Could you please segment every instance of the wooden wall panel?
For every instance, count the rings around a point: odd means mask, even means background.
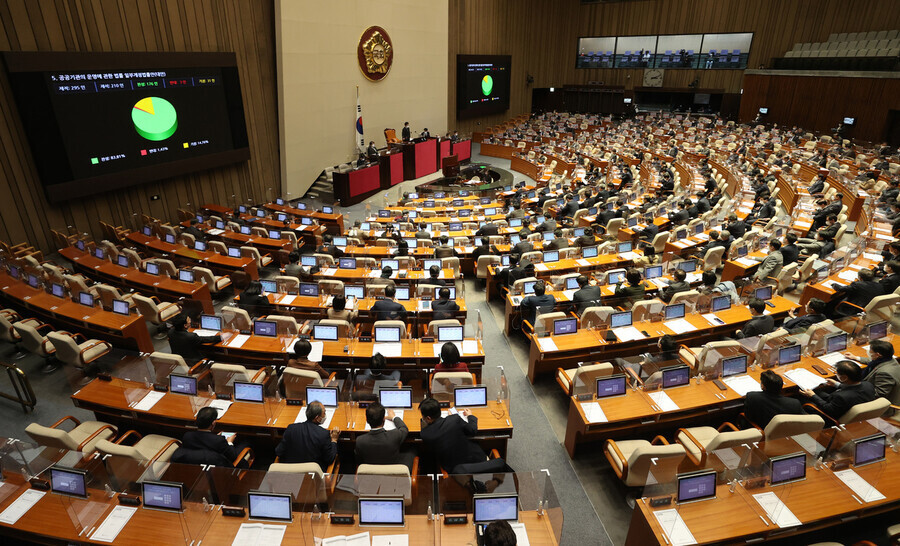
[[[765,121],[791,126],[796,125],[815,131],[828,132],[845,116],[856,117],[856,125],[848,134],[854,138],[879,142],[886,137],[889,110],[900,110],[900,77],[886,78],[870,78],[758,74],[746,74],[744,78],[744,92],[741,104],[740,121],[753,120],[761,106],[770,109]]]
[[[772,57],[781,57],[796,42],[825,41],[831,33],[890,30],[900,27],[900,2],[893,0],[649,0],[631,0],[606,4],[582,4],[577,0],[450,0],[449,89],[448,114],[449,126],[470,132],[531,110],[531,88],[525,84],[526,73],[535,77],[533,87],[545,88],[599,81],[609,85],[623,85],[627,90],[641,85],[643,69],[574,69],[578,37],[624,35],[741,32],[755,32],[748,67],[770,66]],[[455,126],[456,54],[512,54],[511,104],[508,114],[458,122]],[[697,77],[701,88],[723,89],[728,93],[739,93],[742,86],[743,70],[678,70],[670,69],[665,72],[663,87],[685,87]]]
[[[0,72],[0,150],[0,238],[15,243],[27,241],[44,250],[51,250],[50,229],[65,229],[69,225],[100,238],[97,219],[133,227],[141,212],[169,220],[176,220],[176,208],[210,202],[229,204],[234,200],[263,199],[271,195],[267,188],[280,188],[274,41],[274,15],[272,2],[254,0],[11,0],[0,0],[0,50],[23,51],[85,51],[236,52],[251,154],[250,161],[54,205],[45,200],[4,70]],[[160,200],[150,201],[151,195],[160,195]]]

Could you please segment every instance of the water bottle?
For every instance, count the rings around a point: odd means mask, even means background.
[[[427,508],[427,519],[428,521],[432,521],[434,520],[434,516],[431,502],[429,501]]]

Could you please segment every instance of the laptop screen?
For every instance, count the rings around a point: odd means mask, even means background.
[[[607,280],[607,284],[616,284],[625,280],[625,276],[626,272],[623,270],[618,271],[612,271],[608,272]]]
[[[401,331],[399,327],[388,327],[383,326],[374,328],[374,341],[381,343],[399,342],[401,338]]]
[[[359,520],[359,526],[405,526],[404,501],[402,498],[359,498],[358,502]]]
[[[803,452],[779,457],[775,457],[770,460],[771,464],[771,484],[774,485],[791,481],[799,480],[805,478],[806,468],[806,456]]]
[[[104,249],[100,248],[96,248],[94,252],[95,257],[102,260],[106,257]]]
[[[235,258],[240,258],[241,256],[241,251],[239,247],[228,247],[228,257]]]
[[[461,231],[462,229],[462,223],[456,222],[450,222],[448,226],[448,231]]]
[[[112,302],[112,311],[115,313],[126,316],[130,314],[130,307],[128,302],[123,300],[114,299]]]
[[[423,269],[427,271],[433,266],[437,266],[437,267],[441,268],[442,266],[441,260],[437,259],[424,259],[423,262]]]
[[[60,298],[65,297],[65,288],[63,285],[56,283],[52,283],[51,288],[51,293],[55,296]]]
[[[439,342],[459,342],[463,341],[464,335],[464,331],[463,326],[439,326],[437,329],[437,337]]]
[[[712,311],[715,312],[730,309],[731,305],[731,297],[726,295],[727,296],[717,296],[712,299]]]
[[[254,520],[258,520],[279,521],[288,522],[292,521],[292,496],[289,494],[281,494],[257,492],[248,492],[248,509],[249,519]]]
[[[655,266],[650,266],[645,268],[644,273],[645,278],[649,280],[650,279],[657,278],[662,276],[663,266],[659,265]]]
[[[192,270],[182,269],[179,272],[179,280],[183,282],[192,283],[194,282],[194,273]]]
[[[333,214],[334,212],[334,208],[331,206],[323,206],[322,211],[325,214]]]
[[[395,259],[381,259],[381,268],[387,267],[391,267],[391,269],[395,271],[401,268],[399,266],[399,261]]]
[[[159,266],[157,263],[151,262],[147,262],[146,265],[145,269],[148,274],[157,275],[159,275]]]
[[[486,208],[484,211],[484,215],[487,216],[492,216],[497,214],[496,208]]]
[[[283,222],[287,219],[287,215],[283,213],[279,213],[275,215],[275,219],[278,221]]]
[[[333,238],[333,242],[334,246],[342,247],[346,247],[348,243],[347,237],[342,236],[338,236]]]
[[[597,398],[604,398],[614,396],[624,395],[626,392],[626,377],[623,373],[611,376],[603,377],[598,377],[596,380],[596,390]]]
[[[79,303],[85,306],[90,307],[94,307],[94,296],[87,292],[79,292]]]
[[[559,261],[559,252],[555,250],[551,251],[547,251],[543,252],[543,262],[554,262]]]
[[[521,240],[521,239],[520,235],[516,234],[512,234],[511,236],[510,234],[510,244],[514,245],[518,244]]]
[[[512,218],[514,219],[510,219],[509,223],[510,227],[521,227],[522,225],[522,219],[520,218]]]
[[[277,293],[277,285],[276,281],[272,280],[259,280],[262,286],[265,293]]]
[[[248,226],[241,226],[240,229],[240,233],[246,235],[250,235],[251,231],[250,227]]]
[[[176,240],[175,241],[175,236],[171,234],[166,234],[165,237],[165,242],[171,244],[175,244]]]
[[[877,434],[870,436],[854,440],[854,466],[860,466],[885,459],[886,438],[885,434]]]
[[[406,301],[410,299],[410,290],[409,286],[404,286],[400,287],[395,287],[395,299],[402,301]]]
[[[197,395],[197,379],[193,377],[184,375],[172,374],[169,377],[169,391],[175,393],[193,395]]]
[[[197,251],[205,251],[207,250],[207,246],[206,242],[202,241],[195,241],[194,248]]]
[[[356,258],[339,258],[339,268],[344,269],[356,269]]]
[[[779,348],[778,363],[782,365],[797,362],[801,359],[801,345],[796,344],[785,347]]]
[[[254,335],[273,337],[277,337],[277,323],[273,321],[266,321],[258,320],[254,322]]]
[[[200,328],[206,330],[222,331],[222,318],[218,316],[212,315],[208,315],[202,314],[200,317]]]
[[[526,294],[533,294],[534,292],[534,285],[535,285],[537,281],[529,281],[524,283],[523,284],[523,292]]]
[[[676,501],[679,503],[707,499],[716,497],[716,478],[717,474],[715,470],[690,473],[677,476],[677,497]]]
[[[685,317],[685,304],[680,303],[678,304],[667,305],[665,308],[665,320],[679,319]]]
[[[847,346],[847,333],[840,333],[826,337],[826,352],[829,353],[837,352],[845,350]]]
[[[311,255],[302,255],[301,258],[301,266],[311,267],[317,265],[317,260],[315,256]]]
[[[364,299],[364,286],[349,285],[345,285],[344,292],[345,298],[353,297],[357,299]]]
[[[320,387],[306,386],[306,396],[307,404],[317,401],[328,407],[336,407],[338,404],[338,392],[337,387]]]
[[[741,355],[724,359],[722,363],[722,376],[727,377],[744,374],[747,369],[747,355]]]
[[[338,337],[338,326],[334,325],[326,325],[316,324],[313,329],[313,337],[315,340],[332,341],[337,341]]]
[[[412,387],[384,388],[379,388],[379,402],[386,408],[394,408],[407,409],[412,408]]]
[[[764,300],[768,300],[772,298],[772,286],[767,286],[765,287],[761,287],[756,289],[754,294],[757,299]]]
[[[689,384],[690,380],[690,368],[687,366],[675,366],[662,369],[662,388],[669,388],[681,386]]]
[[[544,233],[543,234],[543,241],[551,241],[555,239],[555,235],[551,232],[546,232]]]
[[[585,258],[590,258],[598,256],[599,250],[597,246],[582,247],[582,256]]]
[[[169,482],[161,482],[145,481],[141,483],[142,489],[143,505],[148,508],[178,511],[182,511],[182,484]]]
[[[299,283],[299,295],[304,296],[318,296],[318,284],[314,283]]]
[[[117,258],[116,263],[120,266],[125,267],[129,267],[129,261],[127,256],[123,254],[120,254]]]
[[[234,381],[234,397],[235,401],[262,403],[264,400],[264,384],[260,383],[251,383]]]
[[[33,288],[38,288],[40,282],[37,276],[33,274],[28,274],[27,277],[27,284]]]
[[[569,277],[567,278],[566,279],[566,287],[565,285],[566,290],[575,290],[579,289],[579,286],[577,277]]]
[[[300,224],[303,225],[312,225],[313,221],[312,218],[304,216],[300,218]]]
[[[577,332],[578,322],[576,318],[572,317],[573,318],[559,319],[553,321],[553,335],[559,335],[572,334]]]
[[[883,338],[887,335],[888,325],[889,324],[885,321],[879,322],[868,325],[869,342],[870,341]]]
[[[517,521],[518,517],[518,496],[514,494],[507,495],[473,495],[473,519],[474,523],[489,523],[495,521]]]
[[[631,252],[633,250],[633,246],[631,242],[624,242],[618,244],[617,249],[618,252],[621,253]]]
[[[51,491],[55,493],[86,498],[88,495],[86,487],[86,471],[56,466],[51,466],[50,472]]]
[[[625,311],[627,312],[611,313],[611,328],[626,327],[632,325],[632,311]]]
[[[454,407],[482,407],[487,405],[487,388],[483,386],[466,386],[464,387],[456,387],[454,390]]]
[[[678,263],[678,268],[686,272],[686,273],[690,273],[696,271],[697,265],[696,260],[686,260]]]
[[[688,232],[686,229],[682,229],[677,231],[675,236],[676,240],[678,240],[683,239],[688,237]]]

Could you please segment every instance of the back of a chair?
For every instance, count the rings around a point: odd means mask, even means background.
[[[291,316],[275,315],[268,315],[266,318],[267,321],[271,321],[276,323],[277,331],[278,335],[297,335],[299,332],[299,327],[295,318]]]
[[[113,443],[113,442],[103,439],[105,440],[99,440],[96,444],[97,451],[104,455],[110,455],[130,458],[139,461],[145,461],[145,459],[136,447],[127,445]]]
[[[571,385],[574,386],[579,382],[585,385],[589,385],[591,380],[597,377],[611,374],[614,368],[612,364],[608,362],[599,363],[579,366],[570,378]]]
[[[315,371],[288,367],[284,370],[282,379],[285,391],[285,398],[292,400],[305,400],[306,396],[306,387],[311,386],[323,387],[323,382],[319,374]]]
[[[339,338],[347,338],[352,330],[352,326],[350,322],[346,320],[328,319],[322,319],[318,321],[318,325],[329,326],[338,326],[338,334]]]
[[[433,320],[429,322],[427,330],[429,336],[436,336],[439,327],[446,326],[460,326],[461,324],[459,320],[455,319],[442,319],[438,320]]]
[[[56,332],[49,332],[46,337],[53,345],[56,351],[56,358],[63,362],[81,368],[84,364],[81,358],[79,347],[76,343],[73,338],[67,335]]]
[[[62,268],[50,262],[46,262],[41,264],[42,268],[46,275],[49,280],[61,284],[65,284],[65,273]]]
[[[652,320],[652,316],[661,313],[665,305],[662,301],[655,299],[649,300],[639,300],[634,303],[631,309],[632,313],[633,321],[636,322],[648,320]]]
[[[323,279],[318,281],[319,292],[328,295],[343,295],[344,291],[344,284],[342,281],[330,279]]]
[[[616,310],[610,306],[593,306],[585,309],[581,316],[581,327],[585,329],[594,328],[598,328],[607,325],[610,315]]]
[[[775,416],[764,429],[764,437],[766,441],[813,432],[820,430],[824,427],[825,423],[824,419],[817,415],[807,415],[781,414]]]
[[[441,259],[441,265],[442,269],[451,269],[453,272],[454,278],[458,278],[460,275],[460,265],[459,258],[454,256],[455,257],[446,257]]]
[[[153,300],[147,297],[137,293],[134,293],[132,298],[135,303],[138,310],[141,315],[154,324],[160,324],[161,320],[159,308]]]
[[[475,383],[471,373],[467,372],[435,372],[432,377],[430,388],[432,396],[441,401],[448,401],[452,398],[454,388],[458,386],[467,386]]]
[[[625,485],[631,487],[647,485],[648,477],[652,469],[662,468],[669,469],[673,472],[677,472],[677,467],[686,455],[685,449],[681,444],[661,445],[654,445],[647,443],[647,445],[639,447],[628,457],[628,470],[625,480]],[[654,478],[665,480],[666,476],[658,476],[654,472]]]
[[[234,381],[247,382],[251,382],[252,379],[246,368],[242,365],[235,364],[213,363],[210,368],[212,373],[212,378],[216,393],[231,393]]]
[[[178,278],[178,272],[176,267],[173,261],[166,259],[159,258],[155,258],[149,261],[158,264],[160,273],[164,273],[171,278]]]
[[[621,218],[613,218],[608,221],[606,228],[606,235],[610,237],[617,237],[619,229],[624,225],[625,219]]]
[[[499,264],[501,260],[500,256],[490,255],[483,255],[478,258],[476,265],[476,278],[482,279],[486,279],[488,275],[489,266],[493,264]]]
[[[690,304],[691,308],[695,305],[700,293],[696,290],[689,290],[687,291],[679,292],[673,295],[669,303],[672,304],[683,303]]]
[[[528,277],[520,279],[514,281],[512,287],[512,292],[519,294],[523,293],[524,289],[524,285],[529,282],[534,282],[538,280],[536,277]]]
[[[334,257],[330,254],[320,253],[314,253],[313,255],[316,259],[319,265],[333,266],[335,263]]]
[[[25,431],[37,444],[48,447],[73,451],[78,449],[78,444],[67,431],[60,429],[47,427],[35,423],[31,423],[26,427]]]
[[[229,306],[223,306],[221,310],[224,323],[238,330],[252,330],[252,325],[249,313],[245,310],[237,307]]]
[[[872,401],[867,402],[854,405],[844,414],[837,420],[843,424],[863,421],[880,417],[887,411],[890,406],[890,402],[887,398],[879,397]]]
[[[326,502],[328,499],[328,494],[325,482],[323,469],[316,463],[272,463],[268,469],[268,473],[277,473],[296,476],[305,480],[309,479],[313,485],[315,498],[315,502]],[[306,496],[304,491],[303,484],[299,484],[300,494],[295,497],[299,500],[304,500]]]
[[[553,325],[555,320],[564,319],[568,317],[567,313],[560,311],[553,311],[541,313],[539,309],[535,319],[535,324],[531,325],[535,328],[536,332],[553,332]]]
[[[736,431],[719,432],[705,447],[706,452],[710,453],[718,449],[732,448],[745,444],[756,442],[762,439],[762,432],[755,428],[750,428],[742,430]]]
[[[402,340],[408,337],[407,335],[406,322],[399,320],[380,320],[374,322],[373,327],[373,333],[375,328],[384,327],[396,327],[400,329],[400,336]]]
[[[722,266],[722,259],[726,248],[720,246],[708,250],[703,258],[704,266],[707,269],[718,268]]]
[[[195,266],[190,269],[194,272],[195,277],[202,283],[207,285],[211,291],[215,291],[216,283],[215,276],[211,270],[207,268]]]
[[[730,353],[737,354],[742,354],[743,345],[738,341],[734,340],[711,341],[704,345],[697,357],[695,366],[696,372],[706,374],[717,369],[721,359],[721,355]]]
[[[385,464],[381,465],[369,464],[360,464],[357,469],[356,480],[357,491],[359,496],[379,496],[404,497],[404,505],[410,505],[412,501],[412,481],[409,469],[405,464]]]
[[[241,256],[246,258],[250,258],[256,261],[257,266],[260,270],[263,266],[262,261],[262,257],[258,249],[254,247],[250,246],[241,246],[240,249]]]
[[[224,242],[220,241],[209,241],[208,246],[209,250],[210,250],[221,255],[228,256],[228,249]]]
[[[172,374],[189,375],[191,371],[184,360],[180,355],[156,351],[149,355],[150,363],[154,367],[156,379],[156,383],[163,384],[168,384],[168,376]]]
[[[49,343],[45,343],[45,339],[33,326],[20,322],[11,325],[20,338],[23,348],[32,354],[47,355],[54,353],[55,349],[53,345]],[[0,321],[7,321],[4,316]]]
[[[83,278],[79,275],[64,275],[64,278],[68,286],[70,291],[74,294],[78,294],[80,292],[86,292],[91,293],[91,289],[87,286]]]
[[[670,233],[666,231],[657,233],[652,242],[653,249],[658,254],[662,253],[665,249],[665,245],[669,239]]]
[[[99,294],[103,307],[107,309],[111,309],[113,300],[118,299],[122,299],[118,289],[112,286],[100,283],[94,285]]]
[[[10,321],[10,317],[4,313],[0,313],[0,340],[6,341],[10,343],[18,342],[21,338],[21,334],[15,329],[14,324]]]
[[[869,304],[865,307],[865,319],[866,323],[876,322],[886,320],[890,321],[894,314],[894,308],[900,301],[900,296],[892,293],[883,295],[877,296],[871,300]]]

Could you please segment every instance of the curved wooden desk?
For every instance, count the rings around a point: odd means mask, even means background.
[[[132,232],[125,238],[131,243],[143,249],[150,254],[168,257],[177,263],[193,266],[197,265],[211,269],[215,274],[226,275],[235,271],[241,271],[247,274],[252,280],[258,280],[259,276],[256,261],[249,257],[233,258],[210,251],[198,251],[179,244],[171,244],[154,237],[150,237],[138,232]]]

